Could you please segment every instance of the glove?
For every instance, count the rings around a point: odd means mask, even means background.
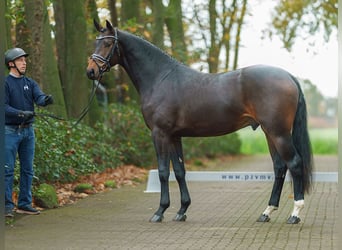
[[[53,99],[52,95],[47,95],[45,98],[45,105],[53,104]]]
[[[33,111],[22,111],[18,114],[20,116],[18,117],[22,117],[24,120],[28,120],[32,118],[35,114]]]

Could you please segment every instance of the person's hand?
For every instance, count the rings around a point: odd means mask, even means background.
[[[19,113],[19,117],[21,117],[25,120],[28,120],[32,118],[35,114],[33,111],[22,111]]]
[[[53,99],[52,95],[47,95],[45,98],[45,105],[53,104]]]

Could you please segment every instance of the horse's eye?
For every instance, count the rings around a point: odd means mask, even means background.
[[[104,46],[106,47],[110,47],[111,46],[111,42],[104,42]]]

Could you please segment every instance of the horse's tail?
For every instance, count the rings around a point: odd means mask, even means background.
[[[297,79],[293,76],[291,76],[298,88],[299,92],[299,97],[297,109],[296,114],[294,121],[292,135],[294,145],[302,160],[303,172],[303,186],[305,192],[309,193],[311,189],[312,180],[313,162],[312,150],[308,131],[307,124],[307,111],[305,99],[299,83]]]

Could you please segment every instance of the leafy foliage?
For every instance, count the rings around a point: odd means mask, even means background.
[[[68,123],[56,121],[47,123],[46,120],[37,119],[35,132],[36,134],[36,151],[34,164],[35,166],[35,174],[39,179],[40,182],[72,182],[80,176],[102,170],[110,165],[115,167],[121,164],[118,151],[105,144],[100,140],[98,140],[100,134],[92,128],[81,124],[74,128]]]
[[[100,140],[113,148],[117,149],[120,153],[120,160],[125,164],[131,164],[139,166],[148,166],[152,164],[155,153],[151,139],[150,132],[147,128],[144,122],[140,111],[136,105],[111,104],[108,109],[107,118],[105,122],[100,122],[95,125],[95,131],[102,131],[101,135],[98,135]]]
[[[184,153],[186,159],[192,159],[198,157],[203,157],[214,158],[221,155],[232,155],[239,154],[241,146],[241,141],[237,133],[232,133],[234,134],[230,134],[223,136],[216,137],[196,138],[186,138],[182,141],[184,141]]]
[[[295,38],[299,36],[311,36],[319,31],[324,31],[324,39],[328,41],[332,31],[337,29],[338,4],[336,0],[321,0],[317,1],[299,0],[294,0],[290,1],[279,1],[278,5],[275,8],[272,19],[272,27],[267,30],[271,38],[274,33],[279,36],[284,44],[284,47],[290,51],[295,41]]]

